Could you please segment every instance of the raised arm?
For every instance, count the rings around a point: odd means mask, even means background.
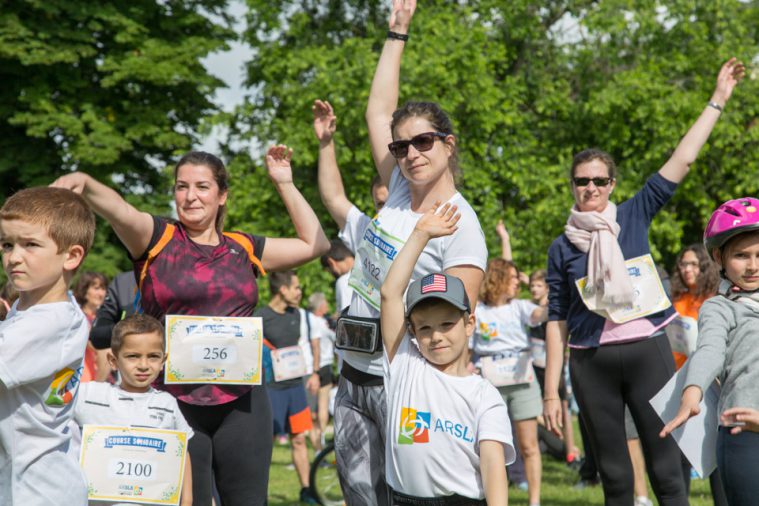
[[[330,102],[316,100],[312,106],[315,134],[319,143],[318,186],[321,200],[340,229],[344,227],[348,213],[353,205],[346,196],[343,183],[337,162],[333,138],[336,128],[336,117]]]
[[[562,372],[564,357],[564,349],[568,334],[566,321],[548,321],[546,329],[546,366],[544,399],[543,403],[544,409],[543,414],[547,428],[562,438],[563,418],[562,406],[558,393],[558,389]]]
[[[509,234],[503,222],[503,220],[499,220],[496,226],[496,231],[500,239],[501,243],[501,258],[511,261],[513,257]]]
[[[671,157],[660,170],[659,174],[669,181],[680,183],[688,173],[690,166],[696,159],[701,149],[709,137],[721,113],[722,108],[726,105],[735,87],[745,74],[744,64],[733,57],[723,65],[718,75],[716,87],[708,104],[680,142]]]
[[[76,172],[59,177],[50,186],[69,189],[82,195],[94,212],[101,216],[109,223],[132,257],[136,258],[145,253],[153,232],[153,219],[149,214],[138,210],[121,197],[117,192],[86,174],[81,172]]]
[[[305,263],[325,253],[329,248],[329,241],[324,233],[316,215],[306,200],[293,183],[291,164],[292,150],[283,145],[277,145],[269,148],[265,160],[269,176],[275,186],[285,206],[296,231],[297,238],[267,238],[262,259],[262,263],[265,269],[277,271],[292,268]]]
[[[366,118],[374,162],[383,183],[389,185],[392,170],[395,164],[395,159],[389,154],[388,145],[393,140],[390,127],[393,113],[397,109],[401,59],[405,43],[401,40],[388,38],[385,42],[372,82],[366,113]],[[393,0],[392,9],[389,24],[389,31],[407,36],[410,23],[416,7],[416,0]]]
[[[438,213],[439,203],[424,214],[418,221],[409,238],[391,265],[383,282],[380,290],[381,300],[380,320],[384,349],[389,361],[392,361],[406,330],[405,308],[403,298],[416,263],[424,248],[430,240],[434,238],[453,234],[457,229],[456,224],[461,216],[457,212],[457,207],[446,203]]]

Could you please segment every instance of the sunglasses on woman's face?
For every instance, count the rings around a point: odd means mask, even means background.
[[[573,181],[576,187],[585,187],[589,185],[591,180],[596,187],[603,187],[607,186],[611,182],[612,178],[608,177],[596,177],[592,178],[586,177],[573,177]]]
[[[408,140],[400,140],[391,142],[388,146],[390,153],[397,159],[407,157],[409,145],[412,145],[418,152],[425,152],[431,150],[437,138],[443,139],[447,137],[448,134],[437,132],[427,132],[415,136]]]

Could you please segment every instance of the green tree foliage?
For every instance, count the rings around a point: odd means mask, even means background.
[[[573,154],[587,147],[599,147],[612,153],[620,168],[617,202],[632,195],[649,175],[660,168],[709,99],[721,64],[733,54],[750,64],[759,54],[759,11],[755,3],[735,0],[645,0],[453,1],[420,1],[404,55],[400,100],[431,100],[439,102],[455,121],[463,175],[461,190],[478,212],[492,255],[500,252],[494,228],[499,217],[503,217],[511,233],[516,260],[525,271],[544,266],[547,247],[562,230],[572,203],[567,173]],[[328,235],[336,235],[335,227],[320,204],[316,186],[317,143],[311,129],[310,105],[315,98],[330,100],[338,115],[337,149],[349,197],[364,211],[370,212],[369,183],[374,173],[363,115],[373,72],[386,32],[390,2],[355,0],[249,1],[247,40],[256,55],[247,65],[248,84],[255,92],[232,119],[232,138],[256,140],[258,147],[277,141],[293,147],[296,182],[320,214]],[[681,245],[699,240],[706,217],[720,200],[756,192],[757,82],[748,78],[739,88],[686,182],[655,223],[651,232],[656,257],[668,267]],[[244,157],[232,166],[245,175],[234,191],[232,222],[271,235],[289,235],[294,233],[257,160]],[[315,267],[303,277],[322,276]]]
[[[209,98],[222,83],[203,68],[201,58],[222,48],[234,35],[224,12],[226,0],[105,0],[100,2],[61,0],[26,0],[4,3],[0,13],[0,145],[0,199],[25,186],[49,184],[58,174],[74,169],[86,171],[102,181],[112,183],[124,194],[131,194],[140,206],[164,214],[168,212],[167,179],[160,170],[179,154],[192,148],[201,119],[216,110]],[[112,274],[130,265],[109,228],[100,224],[96,246],[85,267]]]

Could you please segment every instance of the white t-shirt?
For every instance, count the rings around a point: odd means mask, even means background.
[[[151,388],[145,393],[137,393],[125,391],[119,386],[101,382],[89,382],[81,385],[80,390],[74,412],[74,420],[80,428],[85,424],[96,425],[111,425],[116,426],[150,428],[182,431],[187,433],[189,440],[195,433],[186,421],[179,408],[176,400],[171,394]]]
[[[331,366],[334,360],[334,352],[335,332],[329,328],[329,325],[327,321],[324,317],[310,313],[311,329],[312,336],[318,336],[320,340],[320,367]]]
[[[187,433],[188,440],[195,434],[179,409],[176,399],[168,393],[150,388],[148,392],[140,393],[127,392],[116,385],[100,382],[89,382],[81,385],[74,411],[74,421],[81,428],[84,424],[150,428],[182,431]],[[90,506],[119,506],[136,504],[126,502],[90,501]]]
[[[479,443],[485,439],[503,442],[506,465],[515,460],[510,421],[505,403],[495,387],[478,375],[459,377],[445,374],[427,362],[407,333],[403,339],[392,362],[384,361],[387,404],[386,457],[386,478],[389,485],[398,492],[419,497],[437,497],[457,494],[474,499],[485,498],[480,470]]]
[[[5,321],[0,324],[0,505],[45,505],[78,506],[87,504],[86,484],[71,446],[72,431],[70,426],[80,379],[85,348],[89,334],[89,323],[71,294],[68,301],[40,304],[20,312],[15,304]]]
[[[353,293],[353,289],[349,285],[350,271],[337,278],[335,286],[336,309],[339,314],[341,312],[350,305]],[[353,209],[358,210],[354,207]]]
[[[500,306],[489,306],[481,302],[477,306],[475,310],[476,324],[473,341],[473,351],[480,356],[519,352],[530,348],[530,340],[526,328],[541,325],[531,323],[531,314],[539,307],[530,301],[522,299],[514,299],[508,303]]]
[[[350,285],[354,290],[348,315],[375,318],[379,317],[379,289],[389,266],[411,233],[422,214],[412,211],[409,185],[396,165],[390,179],[388,200],[373,221],[354,207],[349,211],[345,226],[340,234],[341,239],[357,254],[350,279]],[[485,270],[488,255],[484,235],[475,212],[458,191],[447,202],[457,205],[461,215],[457,230],[453,235],[433,239],[427,244],[415,266],[409,283],[429,273],[440,272],[458,266],[470,265]],[[372,354],[343,350],[342,357],[354,368],[376,376],[383,376],[382,353]],[[381,248],[383,253],[379,258],[367,258],[364,253],[371,246]]]
[[[319,340],[320,352],[320,364],[321,362],[321,334],[314,327],[314,320],[315,316],[310,312],[302,308],[298,308],[300,313],[300,335],[298,343],[304,356],[307,374],[313,374],[313,355],[311,345],[311,341],[315,339]]]

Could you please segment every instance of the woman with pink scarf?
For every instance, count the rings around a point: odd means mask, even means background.
[[[708,138],[734,88],[745,72],[742,64],[733,57],[721,67],[714,93],[698,118],[663,167],[649,178],[638,193],[618,206],[608,200],[616,185],[616,166],[608,153],[594,149],[585,150],[574,157],[571,170],[571,184],[575,201],[563,234],[554,241],[548,252],[549,316],[546,335],[547,359],[544,399],[544,416],[548,428],[560,434],[562,419],[558,388],[563,358],[563,348],[569,340],[571,377],[575,395],[590,436],[591,448],[598,464],[607,505],[633,505],[633,472],[626,444],[624,413],[627,404],[636,424],[644,451],[649,479],[661,506],[688,505],[688,499],[680,463],[680,451],[672,438],[658,439],[663,424],[648,403],[675,372],[674,363],[664,327],[676,315],[663,290],[659,291],[648,240],[649,226],[655,215],[669,200]]]

